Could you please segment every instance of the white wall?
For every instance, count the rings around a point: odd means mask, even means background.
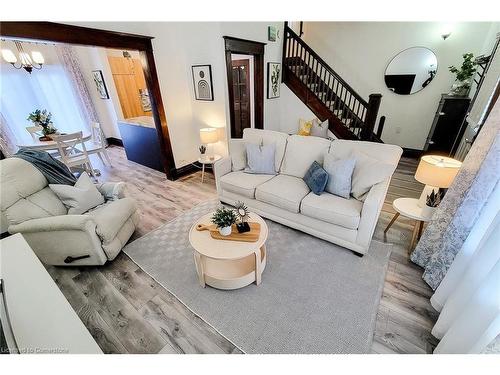
[[[117,123],[118,119],[123,117],[119,103],[119,99],[116,90],[110,68],[106,56],[106,50],[102,48],[79,46],[73,46],[79,60],[82,71],[93,102],[104,134],[107,138],[111,137],[121,139]],[[101,70],[103,74],[104,80],[110,99],[101,99],[95,86],[92,75],[92,70]]]
[[[314,113],[306,106],[302,102],[287,86],[282,84],[281,86],[280,97],[281,102],[280,115],[281,124],[280,131],[292,134],[298,133],[299,119],[310,120],[316,117]]]
[[[478,55],[484,51],[485,46],[492,44],[486,40],[491,33],[492,23],[459,23],[454,25],[452,35],[444,41],[440,35],[443,24],[435,22],[305,22],[303,39],[327,62],[363,97],[367,99],[370,93],[379,93],[383,95],[379,116],[386,115],[386,121],[382,138],[385,142],[416,149],[423,149],[441,94],[448,92],[454,80],[454,76],[448,70],[448,66],[461,64],[463,53],[470,52]],[[437,74],[431,83],[424,89],[417,93],[406,96],[394,94],[385,86],[384,72],[391,59],[399,52],[413,46],[427,47],[436,53],[438,64]]]
[[[229,107],[227,99],[228,95],[223,36],[230,36],[268,43],[265,47],[265,77],[267,77],[267,62],[281,62],[283,22],[225,22],[221,23],[213,22],[176,22],[82,22],[77,24],[83,26],[153,36],[153,46],[157,71],[169,129],[176,166],[180,167],[198,159],[199,129],[208,126],[223,128],[220,133],[222,141],[215,145],[215,152],[226,155],[227,149],[224,139],[229,135]],[[192,80],[191,65],[212,64],[214,101],[208,102],[195,100]],[[264,118],[265,128],[277,130],[281,128],[280,116],[281,112],[280,99],[264,100]],[[276,42],[267,42],[267,26],[277,26],[279,33],[279,37]]]

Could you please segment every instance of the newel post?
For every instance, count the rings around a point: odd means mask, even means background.
[[[361,140],[371,140],[376,121],[381,101],[382,94],[377,93],[375,94],[370,94],[369,97],[368,105],[363,129],[361,133]]]

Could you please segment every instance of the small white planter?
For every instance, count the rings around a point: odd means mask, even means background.
[[[231,234],[232,230],[232,226],[228,226],[226,227],[218,228],[219,232],[222,236],[227,236]]]
[[[423,216],[429,219],[432,218],[433,215],[436,208],[437,207],[432,207],[425,205],[422,208],[422,216]]]

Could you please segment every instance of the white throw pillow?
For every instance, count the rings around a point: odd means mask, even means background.
[[[246,148],[245,144],[246,142],[242,139],[230,139],[229,144],[229,151],[231,159],[232,167],[232,171],[238,171],[242,170],[246,167],[247,163],[246,154]]]
[[[353,151],[351,155],[356,159],[355,167],[352,178],[352,188],[351,193],[354,198],[362,200],[362,196],[370,190],[372,186],[383,181],[392,175],[394,168],[392,165],[384,163],[367,155],[367,154],[357,151]]]
[[[104,203],[104,198],[90,179],[86,172],[82,173],[74,186],[62,184],[49,184],[50,189],[54,192],[68,209],[68,214],[73,215],[80,215],[97,206]]]
[[[313,120],[313,126],[312,126],[310,135],[313,136],[324,138],[328,138],[328,130],[329,122],[330,121],[326,120],[322,122],[317,118]]]
[[[327,153],[325,156],[323,168],[325,169],[329,176],[325,191],[349,200],[352,187],[352,177],[356,161],[354,157],[352,157],[345,159],[338,159],[331,153]]]

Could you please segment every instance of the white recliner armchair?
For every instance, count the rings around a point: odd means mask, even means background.
[[[9,233],[21,233],[43,263],[53,265],[79,266],[84,265],[101,265],[116,257],[133,233],[139,220],[134,199],[123,197],[124,182],[98,184],[97,188],[105,198],[106,203],[81,215],[67,215],[67,209],[52,190],[48,187],[48,182],[41,172],[30,163],[19,158],[11,157],[0,161],[0,197],[2,232],[7,229]]]

